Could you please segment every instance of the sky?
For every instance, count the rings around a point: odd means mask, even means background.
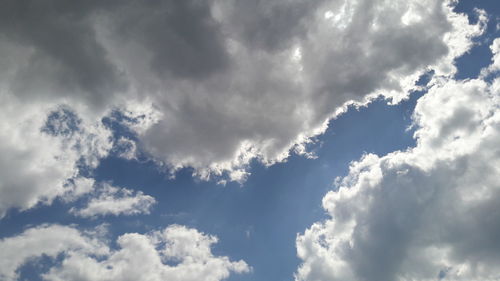
[[[240,1],[124,1],[0,0],[0,241],[0,280],[102,281],[219,280],[299,281],[350,280],[500,280],[500,77],[500,6],[493,0],[402,0],[304,1],[300,0]]]

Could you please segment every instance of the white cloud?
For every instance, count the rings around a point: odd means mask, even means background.
[[[498,38],[494,40],[493,43],[490,47],[491,50],[494,56],[493,57],[493,61],[492,66],[494,70],[500,70],[500,38]]]
[[[60,281],[93,280],[91,281],[162,280],[195,281],[202,280],[215,281],[227,278],[231,272],[238,273],[244,273],[250,270],[249,266],[243,261],[231,261],[226,257],[214,256],[211,252],[211,245],[217,242],[217,238],[201,233],[196,230],[177,225],[170,226],[161,231],[148,234],[128,233],[117,238],[118,250],[110,249],[105,239],[98,233],[83,232],[71,227],[55,225],[45,225],[29,229],[17,236],[6,238],[0,240],[0,278],[7,281],[14,280],[18,277],[16,271],[25,263],[43,255],[53,258],[62,254],[62,261],[54,264],[49,271],[43,274],[44,280]]]
[[[0,168],[0,218],[4,216],[9,208],[29,209],[40,203],[49,204],[58,196],[70,197],[87,192],[84,188],[76,188],[74,183],[67,181],[72,179],[80,185],[85,185],[79,173],[79,166],[83,165],[90,168],[96,167],[99,159],[106,155],[111,147],[110,134],[102,125],[92,123],[87,120],[82,120],[75,116],[66,108],[47,103],[26,104],[0,91],[2,102],[0,109]]]
[[[29,260],[36,257],[40,257],[43,255],[54,258],[61,253],[80,252],[83,254],[108,255],[109,249],[100,241],[84,235],[77,230],[71,227],[56,225],[43,225],[41,226],[28,229],[19,235],[12,237],[4,238],[0,240],[0,279],[5,281],[16,280],[18,276],[16,270]]]
[[[116,142],[116,147],[118,150],[118,156],[122,158],[130,160],[135,159],[136,159],[137,155],[137,149],[136,144],[134,141],[124,137],[120,137]]]
[[[297,237],[297,252],[303,262],[296,273],[297,280],[499,280],[500,246],[500,215],[498,208],[500,201],[500,148],[498,144],[500,137],[500,78],[489,84],[481,79],[460,81],[436,79],[426,95],[419,99],[415,111],[417,146],[407,151],[392,153],[382,157],[371,154],[352,164],[349,174],[339,182],[339,189],[328,193],[323,199],[323,205],[331,218],[325,221],[316,223]]]
[[[454,14],[449,4],[439,0],[359,1],[270,1],[255,3],[251,1],[166,1],[155,3],[124,1],[109,3],[82,1],[70,6],[59,0],[29,3],[7,0],[0,5],[0,32],[4,39],[0,47],[1,82],[4,94],[16,104],[27,103],[36,110],[40,103],[66,103],[85,119],[97,121],[111,109],[121,109],[134,116],[142,116],[143,121],[133,125],[139,137],[138,146],[153,158],[174,170],[183,167],[194,167],[196,175],[206,179],[214,175],[224,175],[228,180],[245,181],[247,165],[255,158],[267,164],[283,161],[291,151],[308,154],[302,147],[311,137],[324,132],[328,120],[340,112],[347,102],[364,102],[375,95],[382,94],[397,101],[405,97],[420,74],[432,69],[442,75],[454,73],[453,60],[471,46],[470,38],[481,33],[483,24],[470,25],[465,15]],[[18,17],[9,17],[6,11],[18,11]],[[8,135],[17,128],[4,129]]]
[[[65,186],[66,188],[65,193],[60,198],[65,202],[73,202],[83,195],[91,193],[94,190],[95,180],[91,178],[82,177],[78,177],[78,178],[70,180]]]
[[[482,70],[481,73],[482,76],[486,76],[492,73],[496,72],[500,70],[500,38],[496,38],[498,39],[495,39],[490,47],[490,49],[493,55],[491,64],[489,67]]]
[[[153,197],[144,194],[140,191],[135,192],[129,189],[115,187],[108,184],[102,184],[101,188],[94,190],[95,195],[89,200],[83,208],[76,208],[74,207],[69,211],[77,216],[94,218],[98,216],[113,215],[124,215],[149,214],[151,207],[157,202]]]

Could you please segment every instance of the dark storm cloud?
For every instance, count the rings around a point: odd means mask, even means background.
[[[104,8],[100,1],[62,1],[58,0],[40,1],[20,0],[22,1],[9,0],[0,2],[0,32],[4,40],[11,40],[17,44],[32,49],[29,64],[20,69],[17,81],[13,86],[17,94],[32,95],[32,87],[40,86],[31,84],[32,80],[37,80],[39,76],[44,76],[53,71],[52,76],[47,77],[57,81],[47,81],[47,83],[56,82],[56,88],[61,87],[60,91],[54,90],[50,91],[50,95],[66,95],[75,90],[80,90],[89,96],[87,100],[96,104],[124,84],[119,72],[106,57],[106,51],[97,40],[90,15],[98,10]]]
[[[171,1],[131,1],[127,4],[116,8],[111,17],[116,17],[116,30],[125,41],[134,41],[141,44],[152,53],[151,66],[159,75],[170,75],[181,78],[202,78],[224,69],[229,62],[219,24],[212,18],[210,10],[210,1],[180,1],[175,0]]]
[[[19,1],[9,0],[0,2],[0,36],[6,41],[28,49],[29,62],[17,70],[17,75],[11,86],[16,94],[28,97],[36,91],[38,96],[64,97],[76,93],[77,97],[97,106],[110,99],[117,92],[123,92],[127,85],[126,78],[115,62],[111,60],[97,33],[99,17],[106,18],[125,41],[140,44],[151,53],[150,65],[158,74],[191,79],[201,78],[224,68],[228,63],[223,40],[218,26],[211,16],[209,2],[199,1],[96,1],[73,1],[51,0],[37,1],[23,0]]]

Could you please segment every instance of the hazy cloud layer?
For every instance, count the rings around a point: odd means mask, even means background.
[[[500,201],[500,150],[498,143],[500,136],[500,81],[497,77],[491,84],[479,79],[460,81],[436,79],[429,92],[418,101],[414,115],[416,127],[417,146],[407,151],[390,153],[386,156],[366,155],[358,162],[353,163],[348,176],[339,181],[339,189],[328,193],[322,201],[331,219],[313,225],[297,238],[298,255],[303,261],[296,274],[296,280],[495,280],[500,277],[499,262],[500,215],[498,208]]]
[[[20,235],[0,240],[0,278],[7,281],[16,280],[18,276],[17,270],[28,261],[34,261],[43,256],[48,257],[55,261],[55,257],[62,257],[43,276],[44,280],[51,280],[80,281],[87,280],[91,281],[164,280],[193,281],[202,280],[215,281],[227,278],[231,272],[238,273],[244,273],[250,270],[249,266],[243,261],[232,262],[226,257],[214,256],[211,252],[211,245],[217,242],[216,237],[201,233],[196,230],[177,225],[170,226],[161,231],[153,232],[148,234],[128,233],[121,236],[116,240],[120,249],[114,250],[109,247],[105,237],[105,228],[99,228],[93,232],[83,232],[71,227],[56,225],[43,225],[28,229]]]
[[[453,59],[471,47],[470,38],[481,33],[481,24],[470,26],[465,15],[455,14],[449,5],[436,0],[414,1],[246,1],[74,1],[70,4],[63,0],[23,1],[7,0],[0,3],[0,78],[2,98],[17,106],[17,111],[48,114],[42,104],[65,104],[83,118],[97,122],[112,110],[120,110],[131,116],[141,116],[150,121],[133,127],[139,138],[139,148],[172,169],[191,166],[201,178],[225,174],[231,180],[244,181],[247,172],[244,167],[255,157],[266,163],[284,160],[291,149],[302,154],[309,138],[322,132],[329,118],[336,115],[345,103],[366,101],[367,97],[380,94],[399,100],[405,96],[420,74],[431,69],[442,75],[454,73]],[[24,133],[18,126],[3,130],[9,135]],[[5,122],[12,124],[11,115],[5,114]]]

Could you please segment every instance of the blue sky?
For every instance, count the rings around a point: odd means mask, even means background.
[[[416,84],[422,86],[422,90],[410,90],[407,98],[393,105],[388,104],[390,95],[378,97],[365,106],[356,107],[351,105],[346,112],[329,120],[327,128],[318,133],[312,133],[309,129],[321,124],[317,120],[324,120],[324,116],[330,114],[348,101],[361,102],[364,97],[385,90],[386,79],[370,73],[378,71],[370,66],[363,66],[359,69],[353,66],[354,73],[369,72],[358,77],[345,68],[333,69],[321,65],[303,50],[304,63],[306,67],[316,64],[322,71],[333,71],[327,74],[332,77],[345,75],[354,81],[368,81],[366,86],[357,87],[346,82],[332,82],[322,74],[314,73],[314,81],[321,84],[321,79],[326,79],[325,85],[332,87],[332,95],[347,88],[346,93],[332,99],[319,95],[313,95],[312,101],[299,99],[310,107],[312,118],[306,122],[295,122],[293,113],[286,117],[288,108],[281,113],[279,107],[270,106],[262,112],[255,112],[265,119],[249,113],[255,108],[250,108],[248,112],[244,108],[239,115],[238,104],[230,104],[226,107],[214,105],[209,110],[204,107],[193,113],[190,108],[198,105],[197,98],[207,103],[199,94],[188,98],[183,102],[175,103],[183,98],[182,94],[169,100],[164,98],[170,93],[168,88],[163,95],[149,94],[129,97],[134,100],[152,100],[164,117],[157,117],[146,109],[144,114],[141,106],[127,104],[127,96],[124,102],[118,101],[119,107],[113,104],[116,94],[100,97],[100,92],[116,88],[116,92],[120,93],[121,86],[102,86],[100,80],[92,75],[78,72],[70,67],[72,62],[68,63],[68,68],[76,73],[69,81],[79,81],[84,84],[69,85],[70,89],[82,88],[84,90],[75,90],[75,94],[56,94],[42,94],[32,107],[20,110],[35,112],[38,108],[43,116],[51,116],[44,113],[46,108],[53,109],[53,104],[60,104],[62,100],[68,102],[70,115],[70,122],[62,121],[54,126],[65,125],[69,126],[69,133],[44,132],[55,138],[65,138],[71,153],[64,152],[64,146],[61,154],[57,154],[56,159],[65,159],[65,155],[73,156],[73,150],[77,151],[75,158],[75,172],[64,179],[64,189],[80,178],[93,179],[92,191],[70,196],[68,192],[45,193],[39,190],[50,190],[42,185],[37,191],[39,200],[34,203],[16,203],[15,198],[0,202],[5,206],[5,214],[0,220],[0,253],[3,246],[5,253],[11,251],[10,240],[21,236],[24,231],[42,226],[60,225],[75,228],[83,233],[87,230],[98,229],[102,226],[107,229],[105,244],[109,247],[111,252],[118,251],[122,248],[115,240],[127,233],[145,234],[160,230],[172,225],[181,225],[207,235],[215,235],[219,240],[211,247],[211,253],[215,256],[226,256],[232,261],[242,260],[252,269],[248,272],[232,273],[227,280],[308,280],[335,280],[345,278],[344,280],[363,280],[364,269],[357,270],[356,252],[344,260],[348,264],[352,263],[349,268],[354,277],[344,277],[352,275],[335,275],[342,271],[332,265],[332,274],[327,270],[315,272],[314,262],[320,259],[311,254],[300,257],[297,254],[297,235],[307,238],[304,233],[315,223],[332,221],[332,211],[321,206],[325,196],[330,191],[336,192],[339,187],[333,183],[345,177],[351,177],[354,172],[349,168],[352,163],[360,160],[365,155],[375,154],[382,158],[393,151],[405,151],[409,155],[415,152],[409,151],[418,145],[414,135],[418,131],[425,135],[419,137],[422,143],[426,142],[425,133],[429,125],[413,118],[414,110],[419,99],[426,96],[429,89],[444,89],[446,84],[469,79],[477,79],[492,83],[498,72],[491,71],[487,76],[480,76],[481,70],[487,69],[493,58],[490,47],[499,34],[500,6],[493,1],[483,1],[459,1],[453,11],[460,13],[466,13],[472,25],[480,20],[475,8],[483,9],[489,21],[481,34],[467,37],[474,44],[468,51],[451,62],[457,69],[456,73],[442,75],[445,82],[436,82],[432,79],[439,76],[435,72],[438,67],[430,66],[444,59],[439,55],[422,55],[422,58],[414,57],[400,63],[412,71],[403,71],[398,77],[402,79],[411,73],[420,73],[420,78]],[[76,210],[84,208],[92,200],[107,192],[102,188],[106,185],[128,190],[133,196],[147,195],[155,199],[155,203],[134,214],[124,212],[98,214],[94,216],[86,217],[78,214]],[[0,279],[11,280],[9,276],[14,276],[15,280],[57,280],[57,272],[52,275],[39,275],[55,268],[64,269],[63,264],[69,256],[76,255],[71,248],[59,252],[55,254],[33,253],[34,258],[25,260],[15,269],[16,275],[8,275],[0,262]],[[208,72],[215,72],[220,66],[216,63],[204,60],[199,64],[207,64],[191,69],[189,65],[183,70],[161,70],[168,73],[164,81],[173,81],[166,86],[175,89],[193,89],[219,87],[211,84],[205,80],[194,86],[181,84],[190,79],[181,76],[190,75],[196,79]],[[448,261],[451,265],[435,272],[439,279],[448,278],[463,278],[471,280],[496,280],[492,276],[500,274],[494,267],[488,268],[489,264],[497,262],[497,257],[493,255],[489,258],[475,260],[476,263],[484,264],[488,270],[470,275],[459,275],[453,277],[455,268],[468,266],[469,257],[462,259],[458,255]],[[32,34],[21,28],[16,30],[8,21],[0,21],[0,32],[6,33],[6,43],[10,40],[16,44],[29,45],[35,49],[40,48],[40,54],[47,53],[48,61],[59,58],[51,49],[63,48],[40,43],[37,38],[31,38]],[[207,56],[218,56],[214,49],[218,48],[217,42],[205,42],[206,38],[199,34],[212,26],[207,27],[198,23],[186,23],[184,18],[180,17],[172,20],[169,24],[187,26],[173,32],[180,36],[185,32],[197,38],[185,40],[207,49]],[[25,89],[13,83],[22,79],[36,80],[28,71],[20,69],[18,73],[26,73],[22,78],[6,78],[4,82],[15,95],[16,88],[22,96],[29,96],[31,91],[40,90],[39,85],[49,84],[56,80],[52,74],[37,76],[39,83]],[[265,32],[237,39],[242,46],[256,46],[275,56],[275,49],[288,49],[266,37]],[[119,36],[136,36],[138,41],[152,46],[152,57],[163,55],[154,53],[161,46],[166,53],[172,48],[156,44],[174,44],[162,42],[153,42],[149,35],[139,36],[140,28],[153,29],[146,20],[143,25],[139,24]],[[234,162],[235,150],[231,150],[234,144],[249,138],[256,138],[253,144],[255,155],[242,162]],[[305,143],[307,150],[315,155],[311,158],[301,152],[293,152],[294,145],[283,145],[291,140],[293,144],[297,132],[305,135],[313,142]],[[300,96],[300,92],[291,92],[278,95],[275,100],[271,94],[259,101],[259,97],[249,99],[245,102],[265,107],[269,102],[278,104],[283,98],[287,99],[287,95]],[[113,50],[116,46],[112,40],[122,40],[112,36],[103,45],[109,57],[123,55],[134,57],[136,49],[124,50]],[[270,89],[274,91],[286,91],[287,86],[275,85],[269,86],[252,76],[249,81],[263,84],[262,88],[238,89],[243,93]],[[414,272],[406,268],[381,263],[383,267],[394,269],[394,280],[404,280],[404,272]],[[93,147],[84,149],[88,143],[97,143],[106,137],[112,140],[112,146],[102,145],[104,153],[94,152],[100,149]],[[133,157],[124,156],[129,146],[120,146],[120,137],[127,139],[129,145],[138,146]],[[436,38],[440,38],[440,29],[431,23],[417,33],[426,34],[437,33]],[[222,129],[203,133],[189,133],[197,129],[199,124],[204,124],[209,131],[212,122]],[[14,194],[9,187],[12,182],[0,180],[0,192]],[[232,171],[243,171],[249,174],[242,180],[231,180]],[[143,69],[133,69],[129,72],[140,76],[125,78],[131,81],[141,81]],[[342,54],[339,50],[339,56],[335,53],[325,57],[331,58],[333,64],[342,64]],[[251,31],[235,25],[235,30],[227,29],[236,34],[251,34]],[[170,64],[190,64],[191,60],[184,61],[169,57],[165,60]],[[151,89],[158,86],[146,80],[136,88]],[[381,59],[370,58],[366,60],[376,65],[391,64]],[[494,157],[490,168],[493,176],[498,172],[497,161]],[[10,99],[8,95],[3,95],[7,102],[12,104],[12,108],[20,107],[19,102]],[[116,63],[125,69],[134,63],[134,58],[130,57],[130,61]],[[95,128],[85,126],[81,124],[92,124],[92,118],[103,121]],[[322,50],[314,44],[300,37],[303,45]],[[39,59],[40,63],[33,67],[47,67],[44,56],[32,59]],[[195,9],[200,17],[206,16],[203,7],[187,7]],[[357,40],[355,35],[349,33],[341,35],[344,40]],[[81,7],[77,13],[91,13],[93,7]],[[48,39],[65,41],[65,32]],[[227,99],[238,98],[236,94],[228,96],[213,98],[217,101]],[[92,67],[99,67],[100,58],[96,58],[95,66],[80,64],[79,68]],[[56,90],[67,91],[66,87],[68,83],[51,87]],[[324,225],[323,233],[333,232],[332,237],[340,234]],[[447,149],[434,147],[430,154],[438,154]],[[483,183],[482,188],[494,190],[499,184],[490,185]],[[27,22],[19,25],[30,24],[30,13],[26,12],[27,17],[18,20]],[[400,70],[397,63],[394,68],[380,70],[388,73]],[[173,259],[164,263],[174,267],[178,264],[179,260]],[[415,280],[424,280],[425,273],[415,273]],[[103,79],[114,79],[114,75],[103,71]],[[383,241],[375,240],[371,249],[384,245]],[[494,234],[496,230],[480,229],[485,235]],[[286,157],[277,156],[282,150],[292,152]],[[124,15],[135,16],[143,16],[134,14],[136,10],[141,11],[142,7],[135,7],[133,12]],[[269,120],[269,127],[260,128],[262,120]],[[275,141],[280,145],[270,146],[263,145],[268,141]],[[223,25],[236,19],[229,17],[222,19]],[[126,19],[118,18],[117,22],[127,27]],[[2,126],[4,135],[10,135],[8,126]],[[362,216],[360,209],[353,208],[350,212]],[[227,74],[229,80],[239,81],[238,77]],[[495,153],[485,149],[496,149],[484,144],[485,153]],[[208,170],[210,177],[196,176]],[[423,117],[429,111],[421,110],[416,113]],[[281,81],[281,74],[268,74]],[[43,150],[45,144],[41,143],[34,151]],[[413,60],[421,60],[425,67],[418,63],[412,66]],[[28,8],[20,6],[11,8],[23,11]],[[494,206],[490,213],[498,214],[498,208]],[[300,28],[287,31],[300,34]],[[0,254],[0,258],[9,260],[10,256]],[[498,238],[489,242],[499,246]],[[156,120],[152,126],[145,123],[149,120]],[[288,126],[296,129],[284,130],[281,126]],[[103,31],[124,32],[110,28]],[[20,58],[15,57],[13,61],[22,64]],[[178,113],[170,113],[170,108],[176,108]],[[227,11],[220,7],[220,12],[224,16]],[[214,277],[209,280],[220,280],[225,277]],[[87,28],[75,24],[74,29]],[[419,44],[422,39],[416,38],[414,44]],[[222,179],[227,180],[226,184],[217,183]],[[59,14],[65,11],[57,9],[55,16]],[[244,125],[243,129],[232,129],[237,126]],[[266,165],[266,160],[271,160],[274,164]],[[188,121],[199,117],[202,121]],[[68,279],[74,275],[60,275]],[[352,66],[357,64],[356,59],[352,59]],[[498,107],[493,107],[493,112],[498,113]],[[339,186],[348,186],[354,183],[345,183]],[[334,249],[326,246],[318,242],[323,248]],[[19,174],[29,177],[29,172]],[[279,29],[281,24],[277,23],[274,27]],[[59,62],[63,62],[69,58],[61,58]],[[289,69],[277,69],[284,73]],[[75,120],[81,120],[81,123],[71,123]],[[22,182],[16,188],[23,189]],[[355,240],[357,236],[353,233],[351,239]],[[88,257],[94,257],[99,255],[92,253]],[[107,8],[102,8],[104,13],[108,13]],[[231,105],[236,107],[226,112]],[[175,166],[181,167],[172,173]],[[373,266],[377,266],[377,261],[372,261]],[[493,97],[498,94],[491,90]],[[434,34],[428,36],[433,41]],[[312,264],[311,269],[303,269]],[[53,11],[46,14],[54,16]],[[309,24],[314,21],[303,20]],[[235,88],[240,86],[234,81]],[[107,259],[100,257],[99,262]],[[81,234],[86,237],[93,237],[86,234]],[[70,280],[88,280],[75,278]],[[10,2],[6,5],[16,6]],[[180,8],[179,13],[186,12]],[[186,257],[175,257],[181,260]],[[303,15],[295,15],[298,19]],[[289,38],[281,38],[284,42]],[[387,50],[389,58],[391,50]],[[17,169],[25,169],[25,165]],[[370,221],[364,223],[371,226]],[[18,43],[17,38],[23,38]],[[398,39],[392,45],[397,45]],[[368,228],[374,231],[378,228]],[[85,59],[84,51],[81,56]],[[81,40],[90,40],[85,37]],[[179,56],[186,55],[181,52]],[[56,5],[62,4],[56,1]],[[307,14],[304,19],[311,15]],[[281,119],[276,121],[272,118]],[[49,106],[45,105],[46,100]]]

